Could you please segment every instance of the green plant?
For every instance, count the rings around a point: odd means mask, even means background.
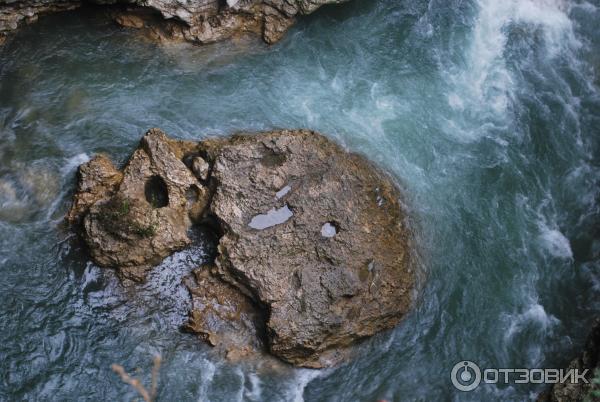
[[[128,215],[130,211],[130,201],[127,199],[120,199],[114,198],[102,206],[99,212],[99,217],[106,221],[114,220],[122,218]]]
[[[594,373],[594,376],[591,381],[591,388],[590,390],[584,399],[585,402],[591,402],[596,401],[600,399],[600,369],[596,369]]]
[[[155,222],[146,225],[139,222],[132,213],[132,205],[130,200],[115,197],[100,207],[96,215],[99,222],[106,231],[117,237],[124,237],[127,233],[136,235],[145,238],[153,237],[156,233],[159,225]]]
[[[147,238],[152,237],[156,234],[158,227],[158,226],[154,221],[152,224],[145,226],[140,225],[136,223],[132,224],[132,228],[134,233],[135,233],[141,237],[143,237]]]
[[[160,207],[160,203],[157,195],[153,193],[150,197],[150,203],[153,208],[158,208]]]
[[[117,212],[121,215],[125,215],[129,214],[130,210],[130,205],[129,200],[126,199],[121,202],[119,211]]]

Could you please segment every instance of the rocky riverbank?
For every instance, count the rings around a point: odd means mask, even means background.
[[[401,195],[392,181],[362,157],[345,151],[321,135],[310,131],[278,131],[204,140],[198,143],[173,140],[157,129],[151,129],[144,138],[121,172],[105,156],[98,156],[80,167],[78,188],[68,220],[79,229],[96,264],[115,268],[124,279],[143,280],[145,273],[169,254],[190,244],[189,232],[196,224],[208,227],[219,239],[215,263],[198,267],[186,281],[191,294],[193,307],[185,329],[197,333],[210,344],[224,348],[234,357],[264,349],[292,364],[308,367],[326,367],[343,359],[349,346],[359,340],[396,325],[410,308],[415,279],[409,260],[409,233],[400,203]]]
[[[142,30],[146,35],[158,40],[176,40],[204,44],[223,40],[242,34],[258,34],[269,44],[277,42],[294,23],[299,16],[310,14],[324,4],[341,2],[345,0],[296,0],[292,1],[282,0],[194,0],[190,1],[168,0],[151,1],[145,0],[22,0],[10,1],[0,3],[0,43],[4,42],[8,35],[24,24],[35,22],[39,16],[50,13],[76,9],[86,4],[109,5],[108,13],[117,23],[123,26]]]
[[[600,369],[600,319],[596,319],[589,334],[581,355],[571,361],[566,370],[575,369],[581,373],[588,369],[586,377],[588,383],[581,381],[575,383],[567,382],[554,384],[551,388],[539,396],[538,402],[574,402],[578,401],[595,402],[600,401],[600,384],[594,383],[593,381]]]

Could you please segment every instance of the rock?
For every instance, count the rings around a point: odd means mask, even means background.
[[[262,310],[256,306],[250,298],[239,292],[237,288],[219,279],[214,274],[215,266],[203,266],[193,271],[193,279],[188,277],[186,283],[192,298],[192,309],[189,314],[189,321],[183,326],[184,330],[198,334],[212,346],[220,346],[232,359],[237,355],[248,355],[264,349],[261,336],[264,331],[264,324],[265,318]]]
[[[218,184],[210,208],[211,212],[222,225],[224,233],[220,240],[216,266],[222,278],[236,286],[268,311],[267,332],[271,352],[293,364],[311,367],[323,367],[335,362],[338,349],[397,324],[409,307],[415,278],[409,268],[407,231],[399,202],[400,194],[390,179],[372,166],[362,157],[348,153],[321,135],[308,131],[283,131],[254,135],[239,135],[231,139],[200,143],[214,158],[212,176]],[[254,217],[286,206],[294,214],[285,221],[275,221],[273,226],[258,231],[248,225]],[[335,228],[336,234],[330,237],[322,236],[322,227],[327,224]],[[287,185],[291,189],[278,199],[276,194]]]
[[[259,34],[268,43],[273,43],[279,40],[294,23],[297,16],[309,14],[325,4],[342,2],[343,0],[235,0],[225,2],[217,0],[193,0],[184,2],[179,0],[92,0],[94,4],[111,6],[109,13],[116,22],[125,27],[143,30],[148,36],[161,41],[181,40],[201,44],[210,43],[230,38],[242,34]],[[79,0],[23,0],[11,2],[5,2],[0,5],[0,44],[4,42],[8,34],[23,24],[35,21],[39,15],[78,8],[86,2]]]
[[[70,222],[83,222],[83,237],[95,262],[102,266],[116,267],[122,276],[133,279],[141,279],[147,269],[175,251],[183,248],[190,243],[187,232],[195,220],[200,218],[208,204],[209,192],[192,174],[183,161],[184,155],[193,151],[195,144],[168,139],[162,131],[151,130],[142,138],[140,146],[134,153],[120,174],[105,157],[97,157],[80,167],[78,191],[68,217]]]
[[[78,170],[78,186],[72,206],[67,216],[67,220],[72,224],[78,224],[89,211],[90,207],[102,199],[112,196],[123,177],[122,173],[115,168],[110,160],[104,155],[97,155],[88,162],[80,166]]]
[[[592,330],[588,336],[584,349],[581,355],[573,360],[569,365],[567,369],[578,369],[580,374],[587,368],[588,372],[586,377],[589,383],[581,381],[574,384],[569,381],[554,384],[550,389],[539,396],[538,402],[573,402],[584,401],[595,402],[600,401],[600,384],[595,384],[591,381],[594,377],[596,371],[600,369],[600,319],[596,319],[592,326]]]
[[[192,170],[195,176],[199,179],[203,181],[207,181],[209,176],[210,166],[203,158],[198,156],[193,158],[192,163]]]
[[[275,43],[283,37],[287,31],[295,22],[295,18],[281,13],[278,10],[271,7],[266,7],[264,13],[264,26],[262,32],[263,39],[266,43],[271,44]],[[291,15],[296,15],[292,13]]]
[[[92,258],[101,265],[115,267],[127,277],[141,278],[148,267],[189,242],[186,232],[193,223],[209,222],[219,237],[218,254],[213,266],[199,268],[187,282],[193,304],[186,330],[195,332],[212,345],[222,346],[232,356],[243,356],[266,348],[274,355],[294,365],[317,368],[333,365],[344,358],[349,346],[359,340],[396,325],[410,307],[415,278],[410,266],[408,230],[400,202],[401,195],[392,180],[359,155],[349,153],[319,134],[305,130],[244,134],[192,143],[168,139],[160,130],[154,129],[146,134],[123,171],[122,179],[108,166],[99,170],[97,158],[80,168],[80,189],[106,189],[106,197],[78,193],[69,217],[74,223],[83,218],[83,237],[90,248]],[[89,183],[89,172],[94,172],[100,183]],[[158,194],[154,199],[146,191],[149,185]],[[189,198],[189,189],[193,189],[196,196]]]
[[[3,1],[0,5],[0,44],[4,43],[8,34],[17,29],[20,25],[35,22],[39,15],[63,11],[72,10],[79,7],[82,2],[74,0],[27,0],[25,1]]]
[[[146,23],[145,24],[146,19],[143,18],[138,14],[122,12],[123,13],[118,13],[114,15],[114,19],[117,23],[123,27],[130,28],[141,29],[145,27]]]

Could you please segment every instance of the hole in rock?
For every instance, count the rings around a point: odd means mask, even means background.
[[[186,166],[189,170],[192,170],[192,165],[194,157],[198,156],[197,155],[197,153],[188,153],[184,155],[181,160]]]
[[[294,215],[286,203],[283,207],[279,208],[273,208],[265,214],[260,214],[253,217],[249,224],[251,228],[259,230],[265,229],[285,222]]]
[[[334,237],[337,233],[339,229],[337,224],[334,222],[327,222],[322,226],[321,231],[321,236],[329,238]]]
[[[189,206],[190,206],[197,202],[199,198],[200,193],[198,187],[194,185],[191,185],[186,191],[185,195],[188,205]]]
[[[168,191],[167,185],[163,179],[159,176],[153,176],[146,181],[145,188],[145,196],[148,203],[154,208],[161,208],[167,206],[169,202]]]

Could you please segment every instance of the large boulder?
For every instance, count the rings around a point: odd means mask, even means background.
[[[347,346],[354,341],[395,325],[409,307],[414,278],[408,263],[408,233],[399,201],[400,195],[392,181],[360,156],[348,153],[321,135],[308,131],[282,131],[253,135],[240,135],[230,139],[202,143],[213,157],[213,176],[217,183],[210,209],[223,228],[216,264],[223,278],[247,293],[269,312],[267,327],[270,350],[286,360],[299,365],[319,367],[335,361],[338,348]]]
[[[110,168],[97,177],[102,184],[89,184],[89,173],[98,162],[94,159],[80,168],[80,187],[70,217],[72,222],[83,221],[82,233],[96,262],[142,276],[147,267],[189,243],[186,233],[194,223],[209,223],[219,239],[218,256],[211,266],[199,267],[188,281],[193,304],[186,329],[198,333],[212,345],[222,344],[228,350],[256,350],[265,345],[270,352],[292,364],[309,367],[322,367],[334,364],[343,358],[347,347],[359,340],[396,325],[410,307],[415,277],[410,265],[409,234],[400,202],[401,196],[393,180],[359,155],[349,153],[320,134],[305,130],[244,134],[192,143],[171,140],[155,128],[146,135],[126,166],[120,184],[114,185],[119,175]],[[155,204],[143,190],[159,177],[169,199]],[[107,189],[107,196],[90,203],[95,198],[81,191],[91,189]],[[125,213],[119,212],[123,200],[128,200],[129,210]],[[153,224],[151,231],[138,230]]]
[[[294,23],[297,16],[311,13],[324,4],[331,3],[339,3],[346,0],[224,0],[91,0],[86,2],[112,6],[109,13],[119,25],[143,30],[147,35],[159,40],[183,40],[201,44],[214,42],[230,38],[237,35],[251,33],[260,35],[268,43],[273,43],[279,40]],[[27,0],[0,2],[0,45],[9,33],[23,24],[36,21],[39,15],[78,8],[87,1],[79,0]]]

